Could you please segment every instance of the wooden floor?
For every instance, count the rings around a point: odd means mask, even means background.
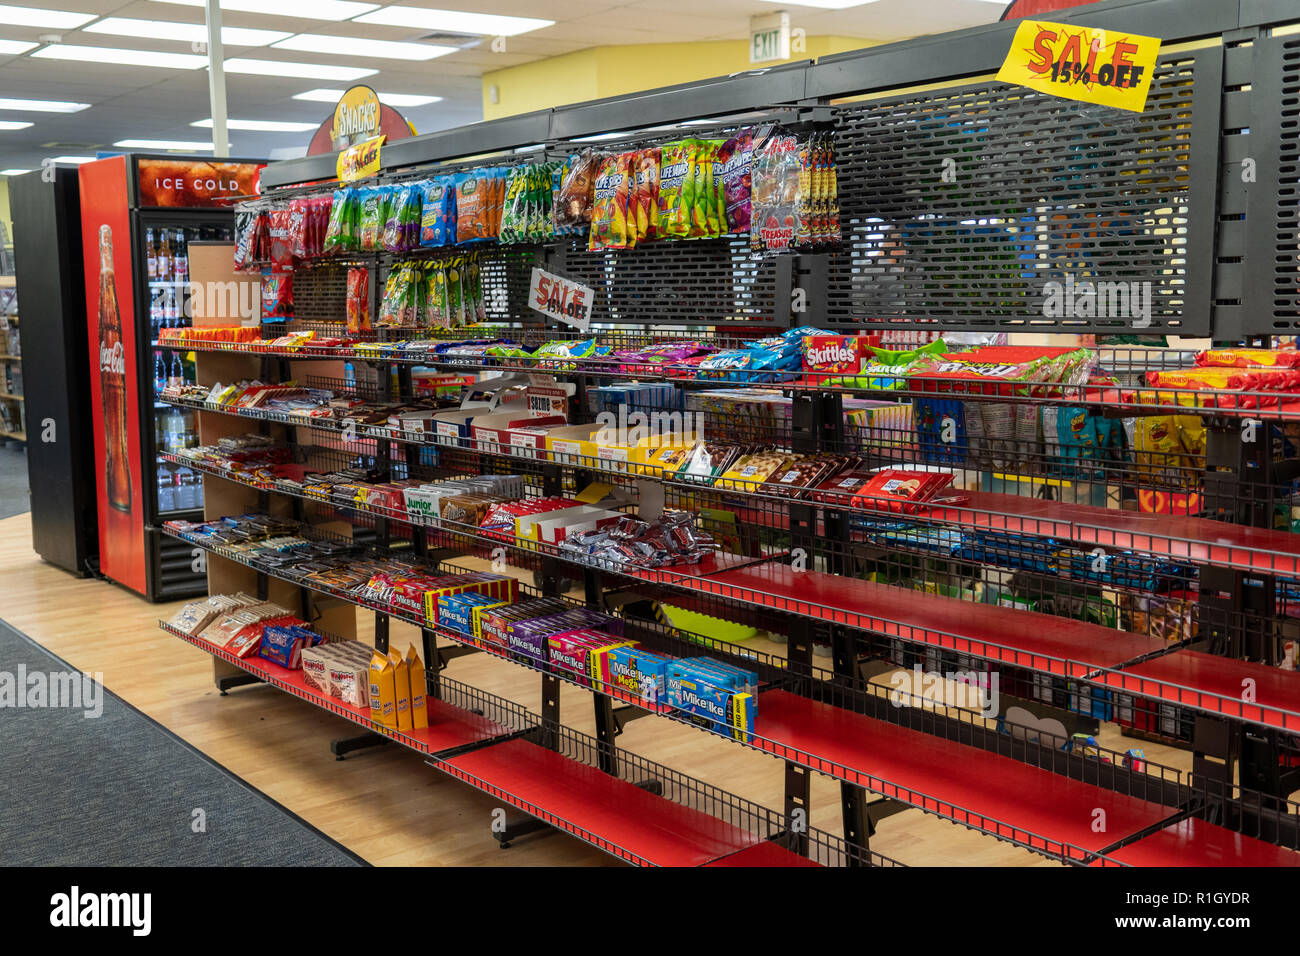
[[[500,850],[488,830],[497,801],[426,766],[418,755],[392,745],[353,754],[340,763],[328,750],[330,739],[356,735],[356,726],[266,685],[240,688],[221,698],[212,684],[212,657],[156,628],[159,617],[168,617],[177,605],[153,605],[115,584],[74,577],[41,561],[31,550],[29,517],[22,515],[0,521],[0,617],[80,670],[100,673],[107,688],[367,861],[379,865],[616,865],[614,859],[574,838],[552,832],[520,838],[509,850]],[[782,806],[782,764],[776,759],[669,721],[646,718],[629,724],[619,745],[771,808]],[[1044,858],[912,809],[880,821],[871,848],[908,865],[1057,865]],[[452,661],[447,675],[538,711],[541,679],[522,668],[479,654]],[[839,784],[814,775],[811,824],[839,833]],[[562,684],[561,716],[565,723],[590,735],[594,729],[590,693]],[[417,628],[395,623],[390,639],[395,648],[420,641]]]

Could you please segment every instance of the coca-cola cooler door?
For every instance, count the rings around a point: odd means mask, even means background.
[[[132,244],[130,231],[127,160],[120,155],[84,164],[79,168],[83,253],[89,345],[88,367],[94,423],[95,474],[100,546],[100,569],[105,576],[143,594],[147,593],[144,492],[141,473],[142,449],[141,422],[153,420],[140,414],[137,326],[134,310]]]

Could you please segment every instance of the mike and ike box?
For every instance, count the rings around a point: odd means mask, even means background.
[[[393,671],[394,696],[397,730],[408,732],[413,728],[411,706],[411,686],[407,660],[398,651],[390,649],[387,655]]]
[[[425,667],[414,645],[410,644],[405,659],[409,681],[410,693],[410,709],[413,729],[418,730],[428,728],[428,713],[426,696],[427,688]]]

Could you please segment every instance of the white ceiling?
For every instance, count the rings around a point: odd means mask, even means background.
[[[423,133],[482,119],[480,75],[488,71],[601,45],[747,38],[749,16],[788,10],[792,25],[811,35],[837,34],[884,42],[996,21],[1005,4],[988,0],[877,0],[839,11],[753,0],[529,0],[486,0],[478,6],[465,0],[408,1],[393,6],[431,7],[556,20],[555,25],[505,39],[505,51],[494,52],[489,37],[457,52],[424,62],[292,52],[268,47],[226,48],[226,56],[378,68],[380,72],[361,81],[382,92],[431,94],[443,97],[443,102],[401,111]],[[36,58],[30,55],[0,56],[0,98],[63,100],[93,104],[90,109],[71,114],[0,110],[0,119],[34,122],[28,129],[0,131],[0,168],[36,169],[46,156],[91,154],[122,139],[203,141],[207,132],[189,124],[210,117],[206,71],[85,63]],[[343,88],[351,84],[317,80],[226,74],[230,116],[239,120],[321,121],[332,110],[328,104],[292,100],[294,94],[321,87]],[[278,14],[276,0],[266,0],[263,13],[223,12],[224,26],[402,41],[420,40],[427,30],[297,18]],[[203,23],[203,8],[149,0],[59,0],[0,0],[7,4],[139,19]],[[191,54],[187,42],[0,24],[0,39],[37,42],[43,34],[62,33],[62,43]],[[231,132],[232,156],[284,158],[305,147],[311,133]],[[568,100],[563,90],[554,91],[557,105]]]

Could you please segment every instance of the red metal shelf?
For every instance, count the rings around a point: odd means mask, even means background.
[[[1115,667],[1165,649],[1168,644],[1153,637],[1131,634],[1076,620],[918,592],[899,587],[812,571],[797,571],[785,564],[771,563],[714,574],[704,578],[679,580],[674,583],[738,600],[936,646],[1062,676],[1080,677],[1099,667]]]
[[[970,503],[961,507],[933,508],[921,514],[927,519],[967,528],[1059,538],[1073,543],[1137,551],[1173,560],[1287,575],[1300,574],[1300,534],[1236,525],[1208,518],[1180,515],[1152,514],[997,493],[969,491]]]
[[[1300,730],[1300,673],[1256,663],[1241,661],[1189,650],[1177,651],[1101,675],[1098,680],[1118,690],[1211,710],[1235,718],[1292,730]],[[1254,698],[1248,701],[1244,695],[1248,693]]]
[[[486,718],[463,710],[431,697],[426,697],[429,719],[429,727],[407,731],[397,731],[372,721],[369,709],[362,709],[325,694],[307,684],[300,670],[289,670],[260,657],[240,658],[201,638],[185,634],[163,623],[164,629],[201,649],[234,665],[276,687],[424,754],[434,755],[471,744],[509,734],[509,729]]]
[[[763,842],[758,836],[702,812],[687,808],[612,776],[534,744],[517,739],[440,761],[446,771],[560,828],[577,835],[632,863],[663,866],[701,866]]]
[[[755,732],[766,739],[756,739],[755,745],[780,757],[846,779],[868,789],[1015,842],[1078,861],[1126,837],[1157,825],[1178,812],[1173,808],[1110,791],[1004,757],[780,691],[761,694]],[[1099,810],[1105,812],[1103,832],[1095,830]]]
[[[1217,825],[1193,818],[1181,821],[1107,855],[1111,859],[1134,866],[1149,867],[1219,867],[1240,866],[1263,867],[1300,867],[1300,853],[1231,831]]]
[[[798,855],[770,841],[764,841],[751,847],[735,852],[706,864],[705,867],[816,867],[821,865],[809,859]]]

